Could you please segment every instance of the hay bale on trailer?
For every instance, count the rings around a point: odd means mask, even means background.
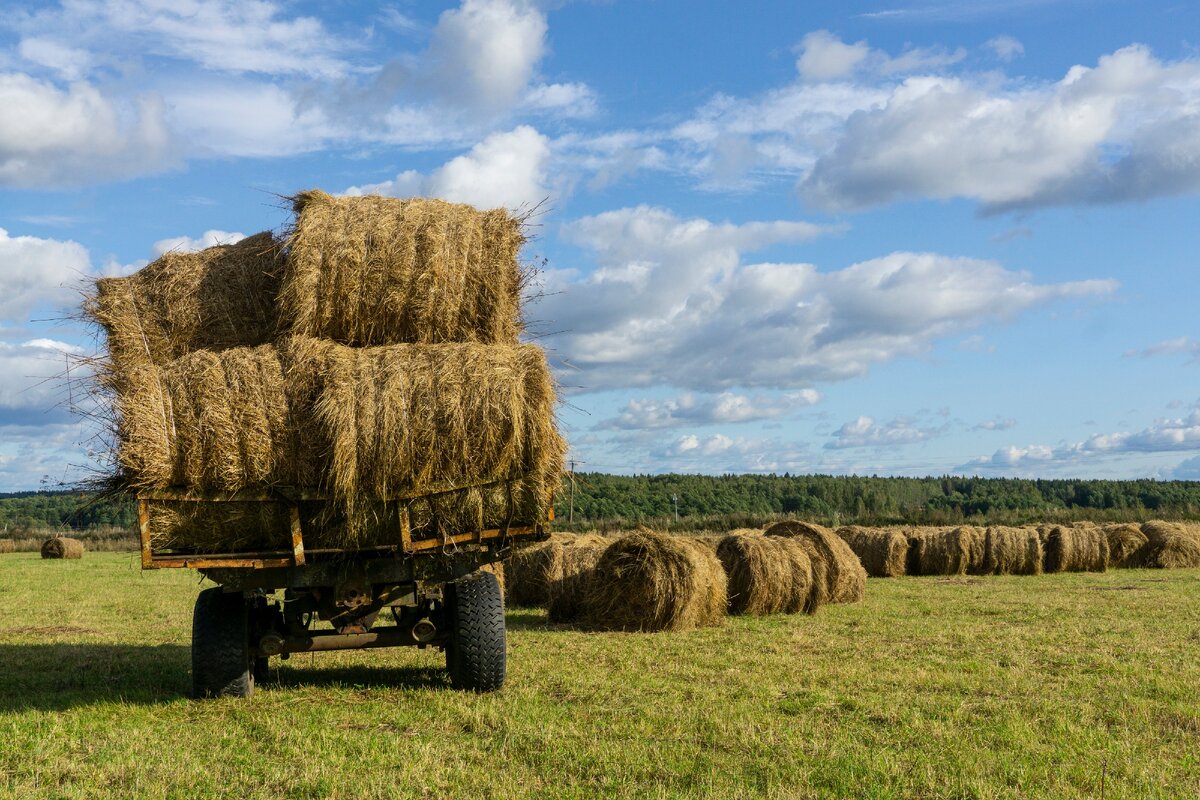
[[[81,559],[85,550],[83,543],[76,539],[67,537],[57,536],[46,540],[41,544],[40,553],[42,559]]]
[[[1048,573],[1069,572],[1103,572],[1107,570],[1109,555],[1108,540],[1103,530],[1093,525],[1081,527],[1059,525],[1052,528],[1046,538],[1044,548],[1044,571]]]
[[[638,531],[610,544],[597,563],[586,593],[583,621],[591,627],[607,630],[643,631],[682,630],[721,624],[727,605],[727,585],[725,572],[715,554],[685,538],[651,531]]]
[[[561,571],[557,579],[549,584],[547,608],[549,620],[562,623],[577,621],[584,612],[587,592],[594,575],[595,567],[610,543],[605,537],[594,534],[586,534],[563,543],[561,550]]]
[[[1180,524],[1157,521],[1151,521],[1141,525],[1141,530],[1148,540],[1139,565],[1151,568],[1185,568],[1200,567],[1200,534]]]
[[[841,526],[834,532],[846,542],[858,558],[869,576],[874,577],[887,577],[906,575],[909,544],[907,537],[898,531],[883,529],[871,529],[858,526]]]
[[[222,350],[234,347],[257,346],[273,341],[276,331],[276,298],[279,292],[280,246],[270,232],[262,232],[231,245],[215,246],[191,253],[168,252],[133,275],[121,278],[102,278],[96,282],[96,294],[85,301],[84,310],[106,332],[110,371],[105,378],[119,390],[121,379],[129,369],[150,364],[162,366],[195,350]]]
[[[296,220],[287,241],[288,257],[280,291],[280,309],[283,325],[298,335],[330,339],[353,346],[453,342],[514,344],[521,330],[520,309],[521,274],[517,255],[525,240],[521,221],[502,209],[481,211],[471,206],[424,198],[334,197],[320,191],[306,191],[293,198]]]
[[[1139,525],[1128,523],[1104,525],[1102,529],[1108,541],[1109,551],[1109,566],[1113,568],[1129,568],[1142,566],[1145,556],[1144,551],[1149,541]]]
[[[853,603],[862,600],[865,595],[866,572],[855,554],[841,538],[821,526],[794,520],[785,520],[771,525],[765,531],[765,535],[795,538],[802,544],[811,562],[815,597],[813,601],[818,605],[826,603]]]
[[[1037,575],[1043,572],[1043,551],[1039,535],[1036,529],[996,526],[986,528],[985,537],[985,553],[983,573],[994,575]]]

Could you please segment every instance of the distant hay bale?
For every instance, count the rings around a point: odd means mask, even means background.
[[[786,520],[770,525],[764,533],[768,536],[780,536],[798,539],[804,546],[812,564],[815,602],[852,603],[862,600],[865,595],[866,573],[860,561],[847,544],[838,536],[821,526],[794,520]],[[824,587],[815,586],[823,578]]]
[[[59,536],[48,539],[43,542],[40,549],[42,559],[81,559],[85,549],[82,542],[73,538]]]
[[[547,541],[525,545],[517,545],[505,562],[507,586],[506,602],[509,607],[544,607],[548,605],[552,583],[561,580],[563,568],[562,552],[564,542],[576,539],[575,534],[555,534]]]
[[[721,539],[715,551],[727,575],[727,592],[729,613],[740,615],[768,615],[782,612],[792,600],[792,565],[780,545],[783,540],[778,537],[766,537],[760,531],[736,530]]]
[[[983,573],[993,575],[1037,575],[1043,572],[1043,552],[1040,537],[1035,529],[997,526],[990,526],[985,531],[985,552]]]
[[[11,539],[0,539],[0,554],[11,553],[16,552],[16,542]]]
[[[1108,539],[1102,530],[1094,526],[1076,527],[1060,525],[1051,528],[1044,543],[1044,571],[1048,573],[1071,572],[1103,572],[1107,570],[1109,555]]]
[[[918,567],[916,574],[927,576],[934,575],[966,575],[971,562],[970,544],[963,535],[961,527],[923,531],[915,537],[916,562]]]
[[[520,293],[522,281],[517,255],[524,242],[521,221],[502,209],[481,211],[471,206],[424,198],[334,197],[320,191],[306,191],[293,198],[296,221],[287,242],[288,257],[280,293],[281,317],[295,334],[329,339],[355,346],[413,343],[461,342],[515,344],[520,330]]]
[[[584,612],[587,592],[591,583],[596,565],[610,543],[609,539],[593,534],[578,537],[561,545],[561,571],[557,578],[549,584],[547,608],[549,619],[554,622],[564,623],[577,621]]]
[[[587,590],[583,620],[591,627],[608,630],[643,631],[681,630],[721,624],[727,605],[727,585],[725,572],[715,554],[685,538],[649,531],[639,531],[611,543],[597,562]]]
[[[882,529],[872,529],[856,526],[841,526],[834,532],[846,542],[858,558],[869,576],[876,577],[889,577],[905,575],[907,571],[908,541],[906,536],[897,531]]]
[[[987,574],[985,563],[987,554],[986,547],[987,542],[985,529],[973,526],[962,526],[954,530],[962,540],[967,560],[967,574],[976,575]]]
[[[1109,545],[1109,566],[1115,568],[1129,568],[1142,566],[1145,558],[1145,550],[1149,540],[1138,525],[1129,523],[1104,525],[1103,529]]]
[[[476,518],[456,521],[459,531],[481,528],[489,515],[527,524],[545,520],[562,473],[565,443],[555,427],[555,387],[542,349],[533,345],[502,346],[465,343],[354,348],[318,340],[293,337],[286,348],[294,370],[313,379],[316,425],[329,442],[330,464],[327,485],[348,514],[347,534],[352,542],[358,535],[358,499],[427,494],[499,483],[498,491],[482,492],[475,504]],[[464,508],[460,497],[440,511],[457,513]],[[493,508],[497,500],[503,501],[501,514]],[[435,530],[439,508],[431,511]]]
[[[120,379],[128,370],[147,365],[162,366],[193,351],[264,345],[274,339],[276,330],[276,300],[279,290],[279,244],[269,232],[262,232],[231,245],[216,246],[190,253],[168,252],[133,275],[121,278],[103,278],[97,281],[96,294],[85,302],[84,311],[105,330],[112,374],[119,390]]]
[[[1141,531],[1148,539],[1140,566],[1151,568],[1185,568],[1200,567],[1200,534],[1193,529],[1180,524],[1157,521],[1151,521],[1141,525]]]

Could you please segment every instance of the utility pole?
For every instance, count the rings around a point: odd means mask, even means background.
[[[677,494],[672,493],[672,497],[674,508],[674,520],[677,525],[679,520],[678,509]]]
[[[571,459],[569,463],[570,467],[570,489],[569,494],[570,498],[569,503],[569,524],[573,524],[573,507],[575,484],[574,474],[575,468],[575,460]]]

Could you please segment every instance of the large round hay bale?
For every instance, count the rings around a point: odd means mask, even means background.
[[[987,554],[986,545],[987,541],[985,529],[973,526],[961,526],[955,529],[955,534],[961,538],[966,556],[966,574],[977,575],[987,574],[985,562]]]
[[[907,536],[897,531],[884,529],[873,529],[857,526],[842,526],[834,532],[846,542],[859,559],[868,575],[872,577],[889,577],[906,575],[907,570],[908,544]]]
[[[969,545],[960,528],[922,530],[917,536],[913,544],[915,551],[915,562],[919,566],[915,574],[927,576],[936,575],[966,575],[972,558]]]
[[[1047,536],[1044,547],[1044,571],[1048,573],[1067,572],[1103,572],[1107,570],[1109,555],[1108,540],[1104,532],[1094,525],[1079,527],[1059,525],[1052,528]]]
[[[681,630],[720,624],[726,611],[727,591],[726,575],[716,555],[687,539],[650,531],[639,531],[611,543],[597,563],[586,593],[584,619],[591,627],[610,630],[643,631]]]
[[[1181,524],[1158,521],[1151,521],[1141,525],[1141,531],[1148,539],[1141,565],[1150,568],[1188,568],[1200,566],[1200,535]]]
[[[41,558],[46,559],[81,559],[85,549],[83,543],[79,540],[67,537],[55,537],[45,540],[41,546]]]
[[[782,612],[788,606],[793,604],[792,563],[780,545],[783,540],[777,537],[766,537],[759,530],[735,530],[720,540],[716,552],[726,572],[729,613],[740,615],[768,615]]]
[[[813,563],[808,550],[801,539],[786,537],[769,537],[777,542],[790,566],[790,584],[791,590],[782,609],[783,613],[792,614],[801,613],[814,614],[823,603],[824,592],[819,594],[815,589]]]
[[[765,530],[766,535],[795,538],[802,542],[812,563],[814,584],[823,577],[825,591],[817,590],[817,595],[831,603],[853,603],[862,600],[865,595],[866,573],[859,559],[842,539],[822,526],[794,520],[785,520],[771,525]]]
[[[506,574],[506,605],[510,607],[544,607],[548,605],[551,585],[562,578],[562,553],[564,543],[575,540],[576,535],[568,533],[554,533],[549,540],[537,543],[517,546],[504,562]]]
[[[1149,540],[1138,525],[1130,523],[1109,524],[1102,528],[1108,541],[1109,551],[1109,566],[1116,568],[1129,568],[1142,566],[1145,556],[1144,552]]]
[[[1041,574],[1043,567],[1043,552],[1040,538],[1036,529],[998,526],[993,526],[986,529],[984,570],[985,574],[1002,575],[1034,575]]]
[[[551,621],[563,623],[577,621],[583,612],[587,590],[593,577],[595,567],[610,542],[605,537],[594,534],[587,534],[563,543],[561,547],[561,570],[557,579],[550,582],[548,588],[547,611]]]

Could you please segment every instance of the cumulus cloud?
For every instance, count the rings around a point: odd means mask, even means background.
[[[427,175],[409,170],[386,182],[351,187],[344,192],[351,195],[378,194],[398,196],[427,195],[489,208],[502,206],[511,208],[538,203],[550,193],[547,183],[547,162],[551,153],[548,139],[530,126],[520,126],[512,131],[492,134],[465,153],[453,159]]]
[[[1001,35],[988,40],[985,44],[999,59],[1005,62],[1009,62],[1015,58],[1024,55],[1024,47],[1022,43],[1013,37],[1006,35]]]
[[[1200,481],[1200,455],[1183,461],[1167,474],[1166,478],[1176,480]]]
[[[19,343],[0,342],[0,373],[6,377],[0,384],[0,426],[15,425],[37,426],[69,421],[69,412],[65,384],[69,356],[80,353],[80,348],[67,343],[46,339],[34,339]]]
[[[891,447],[909,445],[925,441],[944,432],[945,428],[920,427],[912,420],[905,418],[898,418],[886,423],[877,423],[871,416],[861,416],[854,420],[844,423],[824,446],[828,449],[838,449],[864,447]]]
[[[826,273],[811,264],[779,263],[743,264],[742,253],[813,238],[828,230],[803,222],[714,223],[703,219],[682,219],[665,210],[642,206],[587,217],[565,226],[565,237],[594,252],[599,266],[587,276],[571,270],[550,270],[543,277],[545,295],[536,313],[566,331],[553,339],[555,350],[576,371],[570,379],[589,390],[659,385],[714,392],[740,387],[805,388],[816,382],[862,376],[872,365],[926,351],[937,339],[988,323],[1007,320],[1043,302],[1107,295],[1117,286],[1109,280],[1038,285],[1029,274],[1008,270],[995,262],[925,253],[898,252]]]
[[[228,232],[220,230],[207,230],[198,239],[185,236],[174,237],[156,241],[151,248],[155,256],[160,256],[168,252],[178,252],[183,253],[192,252],[219,245],[228,245],[233,244],[245,238],[245,234],[238,232]]]
[[[36,308],[66,301],[74,297],[74,289],[91,268],[89,253],[83,246],[73,241],[63,241],[27,236],[12,236],[0,227],[0,264],[4,265],[0,273],[0,321],[26,322],[31,312]]]
[[[896,57],[890,57],[884,52],[871,49],[864,40],[849,45],[825,29],[808,33],[796,48],[799,55],[796,63],[797,71],[803,79],[811,81],[826,81],[846,78],[861,70],[869,70],[881,75],[903,74],[945,67],[962,61],[967,53],[962,48],[949,52],[936,48],[909,48]]]
[[[729,392],[699,397],[690,393],[666,400],[644,399],[630,399],[618,416],[598,423],[595,429],[636,430],[657,429],[696,425],[725,424],[770,419],[785,416],[797,408],[816,404],[821,398],[821,394],[812,388],[775,396],[750,396]]]
[[[169,163],[168,140],[160,100],[147,96],[127,104],[111,99],[86,82],[75,82],[65,89],[20,73],[0,74],[0,186],[28,187],[65,186],[101,179],[154,172]]]

